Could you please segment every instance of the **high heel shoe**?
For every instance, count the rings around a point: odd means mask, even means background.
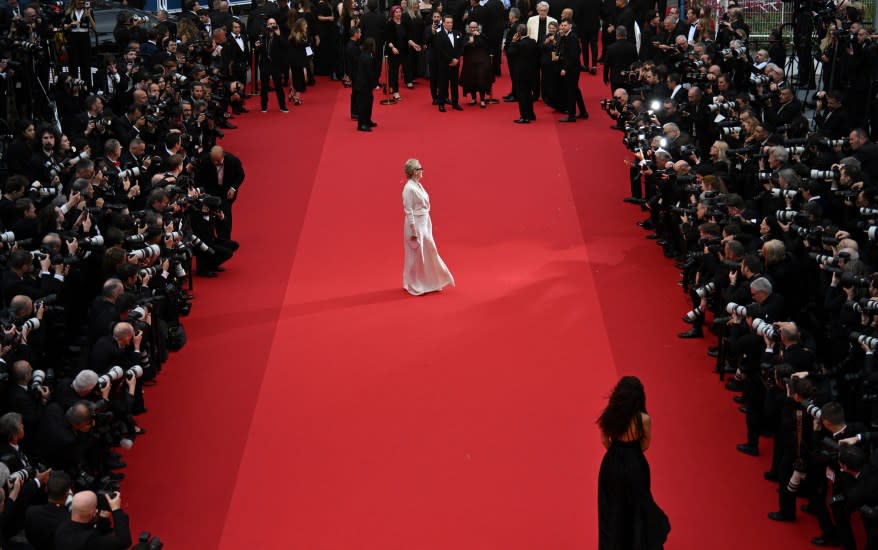
[[[402,98],[401,97],[399,93],[394,93],[393,95],[393,99],[397,101],[401,101]]]
[[[302,99],[299,97],[293,97],[292,99],[293,101],[295,106],[298,106],[302,104]]]
[[[482,100],[481,102],[480,100],[480,108],[486,108],[486,101]]]

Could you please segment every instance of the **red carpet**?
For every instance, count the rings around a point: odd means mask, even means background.
[[[348,92],[322,80],[290,114],[254,112],[237,120],[224,145],[245,160],[248,178],[236,207],[235,235],[243,247],[219,280],[197,280],[195,309],[186,324],[190,343],[172,359],[146,399],[150,412],[141,421],[150,431],[126,457],[130,475],[122,489],[135,526],[158,533],[172,549],[596,549],[596,476],[602,452],[594,421],[618,375],[632,373],[644,379],[655,429],[651,460],[655,497],[672,518],[673,530],[667,549],[761,548],[804,543],[818,531],[810,516],[796,525],[775,525],[764,514],[776,507],[775,487],[760,478],[770,457],[752,458],[735,453],[734,444],[744,440],[744,420],[712,373],[703,342],[680,342],[674,337],[686,304],[672,267],[634,225],[639,211],[619,200],[627,193],[624,150],[596,103],[605,94],[596,77],[584,76],[583,86],[593,119],[561,126],[542,104],[537,107],[538,122],[516,126],[517,106],[505,104],[442,114],[431,108],[423,83],[395,106],[375,106],[376,132],[359,134],[348,117]],[[402,291],[402,163],[414,155],[421,160],[433,202],[434,237],[459,286],[416,299]],[[509,90],[504,78],[495,91]]]

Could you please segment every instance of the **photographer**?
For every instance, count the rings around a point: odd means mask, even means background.
[[[91,83],[91,47],[90,32],[96,32],[96,25],[90,5],[86,0],[72,0],[68,6],[63,19],[63,27],[67,41],[68,63],[71,74],[80,79]]]
[[[122,510],[120,492],[110,492],[99,495],[91,491],[81,491],[73,496],[70,511],[70,517],[59,525],[55,534],[55,550],[123,550],[131,546],[132,542],[127,514]],[[103,499],[106,505],[99,505],[99,499]],[[111,520],[112,528],[108,525]]]

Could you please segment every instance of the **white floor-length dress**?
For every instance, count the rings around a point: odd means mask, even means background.
[[[405,184],[402,195],[404,210],[404,245],[405,257],[403,277],[403,288],[411,294],[418,295],[439,290],[449,285],[454,286],[454,279],[439,254],[432,233],[432,226],[429,212],[430,208],[428,193],[419,182],[409,179]],[[411,240],[413,223],[418,239]]]

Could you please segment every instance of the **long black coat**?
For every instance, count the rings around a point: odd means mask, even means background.
[[[536,43],[532,38],[525,36],[517,41],[511,42],[507,45],[507,56],[510,62],[511,78],[514,81],[520,81],[528,83],[534,82],[538,75],[538,71],[540,51]]]

